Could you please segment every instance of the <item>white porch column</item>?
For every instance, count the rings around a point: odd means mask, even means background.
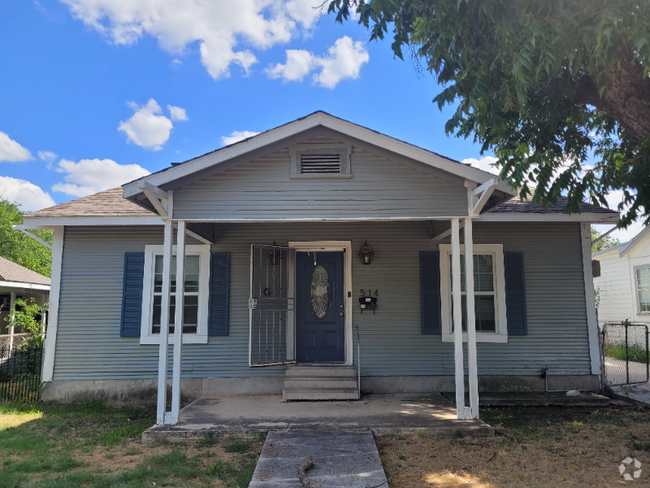
[[[9,356],[10,358],[13,349],[14,337],[14,331],[15,313],[14,306],[15,308],[16,293],[11,291],[10,296],[10,312],[9,343]]]
[[[479,416],[479,404],[477,362],[476,337],[475,324],[475,310],[473,256],[472,218],[465,218],[464,233],[465,267],[465,275],[467,331],[468,374],[469,378],[469,396],[470,406],[466,418],[477,419]]]
[[[462,315],[461,284],[460,249],[459,234],[459,218],[451,218],[452,279],[452,296],[454,332],[455,368],[455,380],[457,415],[457,419],[466,419],[464,388],[464,371],[463,348]]]
[[[171,419],[173,425],[178,423],[181,397],[181,386],[180,382],[181,378],[182,352],[183,323],[184,301],[184,282],[186,221],[179,221],[177,231],[176,266],[175,318],[173,349],[171,417]]]
[[[166,405],[167,391],[166,386],[168,362],[169,320],[171,280],[171,265],[173,238],[173,229],[172,222],[168,220],[164,222],[163,266],[161,308],[161,322],[159,355],[158,378],[157,413],[157,424],[162,425],[170,422],[165,422],[166,418]]]

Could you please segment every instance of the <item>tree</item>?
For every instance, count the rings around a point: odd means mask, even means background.
[[[605,236],[604,238],[597,242],[592,244],[592,253],[594,253],[619,245],[620,241],[609,236]],[[591,238],[592,242],[602,235],[593,227],[591,227]]]
[[[22,224],[22,219],[24,212],[20,210],[19,204],[10,202],[0,197],[0,256],[12,261],[36,272],[49,277],[51,273],[51,251],[41,244],[22,233],[12,229],[12,225]],[[33,232],[47,242],[52,243],[52,232],[47,230],[40,230]]]
[[[396,56],[403,59],[402,47],[410,47],[415,59],[423,61],[444,88],[433,100],[440,106],[457,103],[457,109],[446,125],[446,131],[464,137],[473,136],[484,152],[494,150],[501,177],[519,190],[522,199],[533,193],[533,203],[547,205],[563,194],[569,197],[567,212],[578,213],[578,203],[587,196],[594,204],[607,205],[605,198],[613,190],[622,190],[624,196],[618,210],[628,207],[618,226],[626,226],[640,215],[650,224],[650,8],[649,1],[613,0],[332,0],[328,6],[340,23],[350,18],[352,10],[356,10],[360,23],[371,30],[370,39],[383,39],[392,24],[392,48]],[[596,163],[593,168],[585,164],[592,152]]]

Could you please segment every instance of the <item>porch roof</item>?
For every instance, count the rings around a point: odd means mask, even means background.
[[[123,197],[122,187],[118,187],[27,214],[23,217],[26,226],[35,225],[49,226],[58,225],[162,225],[162,221],[156,213]],[[587,203],[580,204],[581,213],[569,216],[565,214],[567,198],[559,198],[557,204],[545,208],[534,205],[530,202],[513,199],[495,206],[484,213],[479,220],[493,221],[549,220],[566,220],[594,222],[617,222],[619,212]]]
[[[0,257],[0,291],[25,290],[38,290],[47,291],[50,287],[50,278],[42,275],[11,261],[7,259]]]

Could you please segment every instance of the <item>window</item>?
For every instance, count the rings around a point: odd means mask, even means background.
[[[650,313],[650,265],[645,267],[638,267],[635,269],[636,273],[636,282],[638,305],[638,310],[640,314]]]
[[[183,343],[207,343],[207,332],[209,285],[210,246],[186,246],[183,324]],[[145,253],[141,340],[141,344],[155,344],[159,343],[161,324],[162,280],[163,276],[163,246],[146,246]],[[174,254],[171,265],[172,271],[170,305],[170,326],[169,330],[171,337],[175,332],[175,309],[176,275],[176,257]]]
[[[199,256],[195,255],[186,256],[185,265],[185,279],[183,325],[183,333],[196,333],[198,328],[199,273]],[[153,302],[152,325],[152,332],[156,334],[160,333],[163,269],[163,256],[155,253]],[[173,256],[171,262],[172,273],[171,282],[170,313],[170,325],[169,329],[170,333],[174,333],[175,312],[176,288],[176,267],[177,261],[176,256]]]
[[[503,250],[503,245],[474,245],[474,293],[476,337],[478,342],[507,342],[507,324],[505,304],[505,288]],[[442,342],[453,342],[453,325],[451,245],[440,245],[441,289]],[[461,279],[462,325],[465,341],[467,328],[466,316],[465,261],[461,245]]]
[[[308,144],[303,144],[290,147],[291,163],[291,171],[290,175],[291,179],[328,179],[351,178],[350,169],[350,160],[351,146],[340,146]]]

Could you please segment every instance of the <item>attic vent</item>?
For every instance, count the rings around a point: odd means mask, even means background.
[[[341,170],[341,165],[340,154],[336,153],[337,154],[300,154],[300,164],[301,174],[340,174]]]

